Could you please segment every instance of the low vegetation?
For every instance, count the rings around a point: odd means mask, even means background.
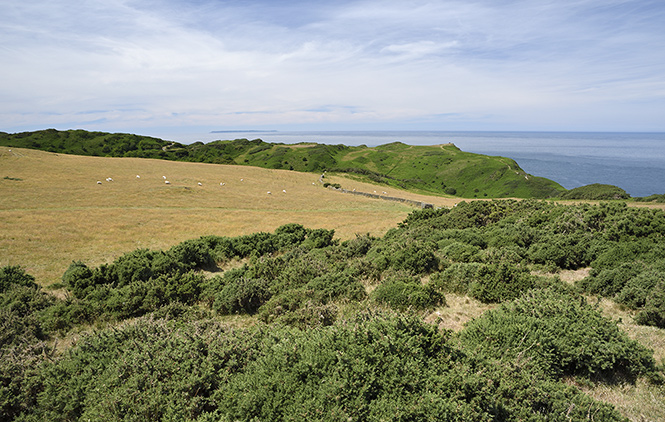
[[[625,307],[637,322],[664,329],[665,215],[659,210],[626,207],[625,203],[562,205],[534,200],[461,202],[457,207],[416,211],[383,236],[360,235],[340,242],[331,230],[286,224],[273,231],[230,237],[208,235],[183,242],[165,250],[136,249],[107,264],[92,266],[76,260],[64,272],[58,297],[48,294],[22,267],[6,266],[0,272],[0,309],[3,326],[0,347],[0,410],[5,420],[278,420],[586,420],[621,421],[626,416],[611,405],[593,399],[579,387],[647,384],[657,395],[664,383],[662,363],[655,360],[652,351],[631,339],[587,299],[589,294],[611,298]],[[446,296],[466,296],[494,306],[455,333],[422,321],[447,305]],[[590,275],[572,285],[551,274],[590,267]],[[53,344],[76,336],[81,338],[63,348]],[[241,316],[246,320],[239,328],[230,321]],[[651,419],[662,417],[665,409],[659,408]]]
[[[592,200],[613,200],[626,199],[630,198],[630,195],[622,189],[613,185],[601,184],[596,183],[572,189],[564,193],[560,197],[563,199]]]

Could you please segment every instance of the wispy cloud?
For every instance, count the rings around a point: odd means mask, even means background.
[[[8,131],[46,127],[84,127],[103,130],[142,131],[165,126],[236,127],[251,125],[290,127],[309,125],[384,125],[421,124],[423,129],[474,129],[474,123],[502,129],[581,130],[665,130],[665,125],[654,109],[665,110],[665,57],[660,53],[665,46],[665,6],[659,1],[584,0],[564,1],[507,0],[503,1],[380,1],[302,2],[182,0],[93,0],[85,2],[36,0],[0,4],[0,130]]]

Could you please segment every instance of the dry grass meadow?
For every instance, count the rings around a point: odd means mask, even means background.
[[[140,248],[165,249],[185,240],[207,235],[234,236],[262,231],[271,231],[286,223],[299,223],[310,228],[335,229],[336,237],[343,240],[365,233],[380,236],[403,220],[415,208],[404,204],[340,193],[323,187],[319,181],[319,175],[241,166],[217,165],[128,158],[106,158],[63,155],[32,150],[0,147],[0,266],[21,265],[44,286],[57,282],[73,260],[80,260],[93,267],[110,262],[124,253]],[[656,387],[641,381],[636,384],[577,386],[595,398],[612,403],[631,421],[650,421],[665,420],[665,386]],[[607,300],[599,300],[599,308],[633,338],[653,349],[658,363],[665,363],[665,330],[635,325],[630,312]],[[491,307],[464,296],[446,295],[448,305],[425,316],[425,320],[444,329],[461,330],[466,322],[478,316]],[[388,195],[432,203],[436,206],[452,206],[461,199],[426,196],[363,183],[341,177],[326,177],[326,181],[341,184],[344,188],[373,193],[386,191]],[[561,279],[571,283],[587,274],[587,270],[557,274]],[[238,324],[252,323],[243,319]]]
[[[380,236],[403,220],[414,207],[399,203],[345,194],[324,188],[319,181],[320,175],[250,167],[176,162],[146,159],[85,157],[50,153],[33,150],[0,147],[0,266],[21,265],[44,286],[57,282],[73,260],[80,260],[92,266],[110,262],[124,253],[140,248],[165,249],[185,240],[207,235],[235,236],[262,231],[269,232],[286,223],[299,223],[310,228],[335,229],[336,237],[343,240],[365,233]],[[389,189],[389,195],[433,203],[438,206],[451,206],[456,199],[425,196]],[[368,192],[387,189],[338,177],[326,177],[326,181],[340,183],[345,188]]]

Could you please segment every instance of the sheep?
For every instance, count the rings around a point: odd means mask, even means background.
[[[202,186],[202,183],[200,182],[198,182],[198,186]]]
[[[135,177],[140,179],[140,175],[135,175],[137,176]]]
[[[101,181],[97,181],[97,184],[101,185],[103,183]]]
[[[240,181],[243,182],[245,180],[241,178]]]
[[[112,182],[113,180],[113,179],[109,177],[110,178],[106,178],[107,183],[108,182]]]
[[[269,195],[272,193],[269,191],[266,193]]]
[[[165,176],[163,176],[163,179],[165,180],[168,178]]]
[[[165,180],[165,184],[169,184],[171,183],[167,180]]]
[[[281,191],[284,193],[286,193],[286,190]]]

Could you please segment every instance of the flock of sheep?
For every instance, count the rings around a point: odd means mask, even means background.
[[[170,185],[171,183],[167,178],[166,176],[162,176],[163,180],[166,185]],[[114,182],[113,178],[110,177],[106,178],[106,182]],[[99,185],[103,185],[103,182],[98,180],[96,183]],[[224,182],[220,182],[220,186],[224,186],[227,184]],[[202,182],[198,182],[197,185],[199,186],[203,186]],[[139,179],[142,177],[140,175],[136,175],[136,178]],[[271,191],[267,191],[267,194],[270,195],[273,193]],[[287,193],[287,192],[284,188],[282,191],[283,193]],[[240,182],[244,182],[244,178],[243,180],[241,177]],[[315,182],[311,184],[315,185]]]

